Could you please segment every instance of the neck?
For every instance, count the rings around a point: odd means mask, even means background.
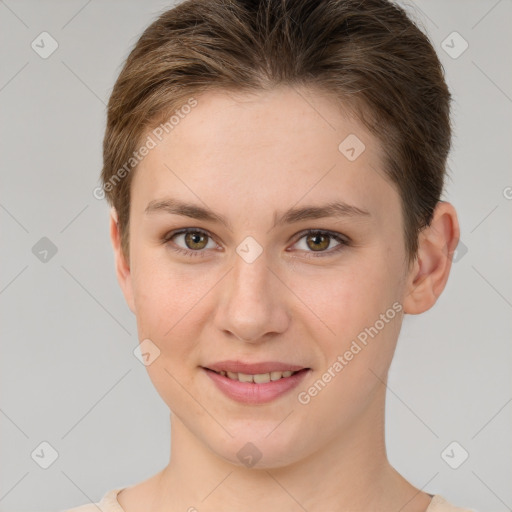
[[[431,497],[416,489],[398,474],[387,460],[384,436],[384,412],[385,390],[384,385],[373,405],[366,410],[362,416],[334,439],[326,439],[322,449],[286,466],[264,468],[236,466],[216,454],[190,431],[176,416],[171,414],[171,455],[169,465],[157,475],[153,492],[154,500],[152,510],[174,510],[240,512],[254,510],[255,504],[269,512],[291,510],[314,512],[326,510],[340,511],[367,510],[400,510],[404,512],[425,512]]]

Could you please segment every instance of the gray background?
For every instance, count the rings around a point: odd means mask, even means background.
[[[98,184],[106,101],[123,61],[143,29],[161,11],[173,3],[161,1],[50,1],[0,0],[1,193],[0,198],[1,241],[0,294],[2,336],[0,424],[1,428],[0,511],[55,511],[100,499],[107,490],[140,482],[161,469],[169,459],[169,412],[150,382],[144,366],[132,355],[137,343],[135,320],[125,303],[116,280],[108,232],[108,205],[91,194]],[[443,495],[455,504],[485,511],[503,511],[512,509],[511,425],[512,421],[511,351],[512,285],[511,272],[512,176],[511,172],[512,96],[511,35],[512,1],[423,1],[407,9],[433,41],[445,69],[447,81],[455,99],[453,106],[454,137],[445,196],[459,211],[464,248],[459,250],[450,280],[437,305],[424,315],[406,318],[389,380],[386,435],[390,461],[414,486]],[[42,31],[48,31],[60,46],[47,60],[40,57],[30,45]],[[470,456],[458,469],[451,469],[440,454],[455,440]],[[30,456],[45,440],[59,453],[56,461],[45,470]],[[449,57],[441,43],[455,30],[470,44],[458,58]],[[43,262],[32,252],[41,237],[48,237],[58,250]],[[456,447],[450,460],[460,459],[461,448]],[[458,51],[461,40],[448,41]]]

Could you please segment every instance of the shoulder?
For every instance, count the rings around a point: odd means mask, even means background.
[[[116,488],[108,491],[99,502],[95,503],[91,503],[82,505],[72,508],[61,511],[62,512],[98,512],[99,509],[102,512],[124,512],[117,500],[117,495],[123,488]]]
[[[427,512],[479,512],[474,509],[461,508],[453,505],[446,500],[445,498],[440,495],[434,495],[426,511]]]

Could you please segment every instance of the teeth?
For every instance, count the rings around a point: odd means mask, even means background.
[[[248,374],[238,373],[238,380],[241,382],[254,382],[253,379],[253,375]]]
[[[267,383],[271,381],[271,377],[270,373],[265,373],[267,374],[257,374],[253,376],[253,382],[259,384],[263,383]]]
[[[252,374],[236,373],[227,371],[216,372],[233,380],[237,380],[241,382],[251,382],[259,384],[266,383],[284,378],[290,377],[295,372],[289,371],[274,371],[269,373],[259,374]]]

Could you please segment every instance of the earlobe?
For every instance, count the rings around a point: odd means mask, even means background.
[[[417,257],[409,272],[406,291],[406,296],[403,302],[404,306],[404,312],[410,314],[418,314],[428,310],[434,305],[444,288],[449,276],[453,255],[459,239],[460,231],[456,211],[451,204],[443,201],[437,204],[431,224],[422,231],[419,236]]]
[[[110,213],[110,237],[114,252],[114,259],[117,278],[128,306],[133,313],[135,312],[131,274],[130,268],[122,251],[120,230],[119,228],[118,217],[116,209],[112,206]]]

